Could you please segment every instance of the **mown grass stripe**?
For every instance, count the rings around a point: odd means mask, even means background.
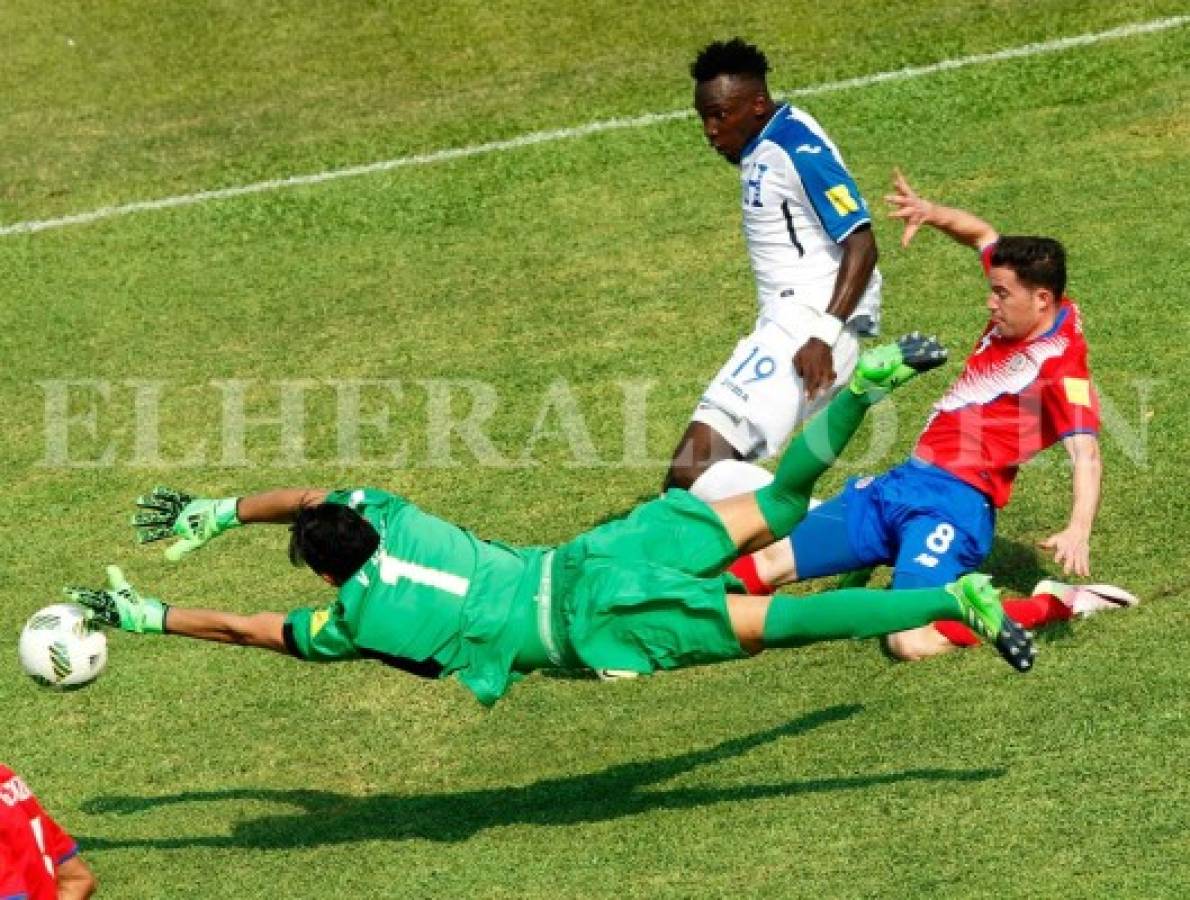
[[[105,207],[57,218],[19,222],[0,227],[0,236],[26,234],[84,224],[141,212],[181,207],[385,172],[405,167],[429,165],[464,158],[514,150],[531,145],[579,138],[607,131],[647,127],[692,116],[692,110],[685,109],[603,120],[577,126],[530,133],[510,139],[436,151],[308,174],[291,176],[243,185]],[[1190,14],[1135,23],[1111,29],[946,60],[922,66],[914,66],[793,89],[782,93],[786,97],[806,96],[865,87],[886,82],[916,78],[961,68],[1052,53],[1181,27],[1190,22]]]

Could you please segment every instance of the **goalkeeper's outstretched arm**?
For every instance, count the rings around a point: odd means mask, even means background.
[[[93,622],[137,634],[175,634],[200,640],[257,647],[287,653],[284,635],[285,615],[274,612],[264,612],[246,615],[215,610],[171,606],[159,599],[143,595],[130,584],[117,566],[107,566],[107,588],[70,587],[65,590],[66,597],[89,610]]]
[[[158,486],[136,500],[138,511],[131,520],[141,544],[179,537],[165,552],[166,559],[176,562],[227,531],[245,524],[291,524],[302,509],[322,503],[330,492],[325,489],[303,488],[283,488],[247,496],[212,499],[193,496],[185,492]]]
[[[326,489],[308,488],[282,488],[239,498],[237,504],[237,516],[241,524],[292,524],[301,510],[322,503],[330,492]]]
[[[249,615],[243,615],[214,610],[169,606],[165,614],[163,633],[180,635],[194,639],[262,648],[282,653],[287,653],[284,637],[285,615],[274,612],[262,612]]]

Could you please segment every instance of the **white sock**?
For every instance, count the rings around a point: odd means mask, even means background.
[[[767,470],[759,466],[738,460],[723,460],[713,464],[699,476],[690,488],[690,493],[707,503],[711,503],[741,494],[753,492],[773,482],[773,475]]]

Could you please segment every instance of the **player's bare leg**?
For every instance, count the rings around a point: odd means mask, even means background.
[[[797,580],[796,561],[791,540],[780,540],[752,554],[751,558],[755,567],[757,579],[770,590]]]
[[[690,423],[675,449],[669,470],[662,489],[677,488],[689,490],[703,473],[715,463],[726,460],[742,460],[741,455],[730,442],[708,424],[696,421]]]
[[[951,641],[932,625],[915,628],[887,635],[883,640],[885,651],[894,659],[907,662],[919,661],[959,649],[964,646]]]

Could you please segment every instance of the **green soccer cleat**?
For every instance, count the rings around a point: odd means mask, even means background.
[[[1005,613],[1000,601],[1000,591],[992,585],[989,576],[971,572],[944,588],[956,599],[963,610],[965,623],[986,641],[993,644],[1004,659],[1019,672],[1026,673],[1032,669],[1036,651],[1030,635],[1022,626]]]
[[[873,403],[916,376],[944,364],[948,357],[948,352],[933,335],[926,337],[916,331],[899,338],[895,343],[875,347],[866,351],[860,356],[848,388],[857,395],[868,397]]]
[[[161,634],[164,630],[164,618],[169,606],[157,599],[141,596],[126,580],[121,570],[115,566],[107,566],[108,590],[96,590],[79,587],[68,587],[63,591],[69,600],[88,609],[94,622],[137,634]]]

